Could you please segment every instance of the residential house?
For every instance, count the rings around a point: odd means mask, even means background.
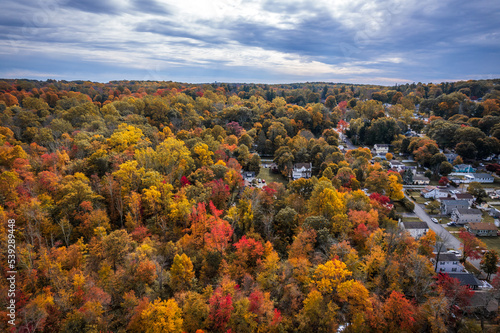
[[[453,193],[451,196],[451,197],[456,199],[457,200],[467,200],[469,203],[469,205],[472,205],[474,201],[474,197],[469,193],[462,193],[458,192],[460,193]]]
[[[249,181],[253,180],[256,176],[255,172],[251,171],[242,171],[242,176],[244,180],[248,180]]]
[[[394,170],[400,171],[403,170],[404,164],[401,162],[397,160],[393,159],[394,160],[389,161],[390,168]]]
[[[440,253],[437,259],[437,267],[436,271],[439,272],[444,273],[461,272],[465,272],[464,266],[460,264],[458,257],[454,254],[450,253]],[[435,266],[436,262],[436,258],[431,258],[431,261]]]
[[[297,163],[296,165],[295,163],[292,172],[292,179],[295,180],[300,178],[304,178],[309,179],[312,175],[312,163]]]
[[[464,224],[474,222],[481,222],[482,220],[482,212],[478,209],[464,209],[454,208],[451,215],[451,220],[458,224]]]
[[[468,174],[464,175],[464,182],[470,182],[489,183],[493,183],[494,181],[494,177],[489,174],[485,173],[476,173],[474,174]]]
[[[448,197],[449,193],[448,191],[441,190],[434,186],[428,186],[421,191],[421,196],[425,198],[439,199],[446,198]]]
[[[498,228],[493,224],[484,222],[480,222],[476,223],[472,222],[466,226],[467,231],[468,231],[476,236],[497,236],[498,230]]]
[[[467,273],[461,272],[463,273],[445,273],[450,277],[459,280],[461,286],[466,286],[470,289],[475,290],[479,289],[479,286],[483,285],[482,284],[472,273]]]
[[[375,144],[374,146],[374,150],[377,155],[380,154],[385,154],[389,152],[389,145],[387,144]]]
[[[447,162],[451,163],[452,164],[458,155],[459,154],[451,153],[445,153],[447,154],[443,154],[446,156]]]
[[[420,238],[428,232],[429,228],[426,222],[400,222],[400,228],[409,232],[412,237],[418,240]]]
[[[472,173],[476,172],[476,168],[475,170],[471,165],[467,164],[460,164],[453,167],[453,172],[462,173]]]
[[[430,179],[421,174],[416,174],[413,178],[413,184],[416,185],[427,185],[430,183]]]
[[[454,208],[463,209],[467,209],[471,206],[469,206],[469,202],[466,200],[459,200],[448,198],[446,199],[441,199],[441,214],[446,215],[448,215],[452,213]]]

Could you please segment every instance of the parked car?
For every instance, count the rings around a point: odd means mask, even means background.
[[[450,226],[456,226],[456,223],[452,221],[450,222],[448,222],[447,225]]]
[[[431,221],[435,223],[439,223],[439,221],[435,218],[431,218]]]
[[[266,183],[265,179],[262,179],[262,183]]]

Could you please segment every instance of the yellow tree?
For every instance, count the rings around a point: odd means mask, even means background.
[[[177,290],[175,291],[188,289],[191,285],[192,280],[194,277],[193,265],[190,258],[184,253],[179,256],[178,254],[174,257],[174,261],[170,270],[171,280],[170,282],[172,289]]]
[[[401,181],[400,183],[400,176],[399,178],[397,173],[391,172],[388,176],[387,193],[390,199],[395,200],[400,200],[404,198],[403,185]]]
[[[151,303],[149,303],[147,307],[141,312],[141,319],[143,332],[148,333],[157,333],[170,332],[174,333],[178,332],[182,332],[183,319],[182,318],[182,312],[175,300],[171,299],[166,301],[158,299]]]
[[[346,281],[353,274],[347,268],[346,264],[336,259],[332,259],[334,260],[329,261],[323,265],[323,264],[318,265],[313,275],[313,283],[318,290],[323,294],[330,294],[334,292],[340,284]]]

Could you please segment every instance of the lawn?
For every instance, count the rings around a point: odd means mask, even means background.
[[[498,237],[479,237],[480,240],[484,242],[489,250],[496,250],[499,254],[500,252],[500,238]]]
[[[276,174],[272,173],[270,168],[263,168],[261,167],[260,171],[257,177],[257,178],[261,178],[266,180],[266,183],[275,182],[281,183],[286,185],[288,183],[287,179],[280,174]]]
[[[416,217],[402,217],[402,222],[422,222],[422,220],[420,218]]]

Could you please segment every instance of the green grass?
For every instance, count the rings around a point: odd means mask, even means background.
[[[484,242],[489,250],[496,250],[499,254],[500,252],[500,238],[498,237],[479,237],[480,240]]]
[[[433,199],[428,199],[424,198],[419,195],[412,195],[412,199],[417,203],[420,204],[424,204],[425,202],[429,202]]]
[[[422,220],[420,218],[416,217],[402,217],[402,222],[421,222]]]
[[[272,173],[270,168],[263,168],[261,167],[260,171],[257,177],[257,178],[261,178],[265,180],[267,182],[265,183],[276,182],[281,183],[286,185],[288,183],[287,179],[280,174],[276,174]]]

